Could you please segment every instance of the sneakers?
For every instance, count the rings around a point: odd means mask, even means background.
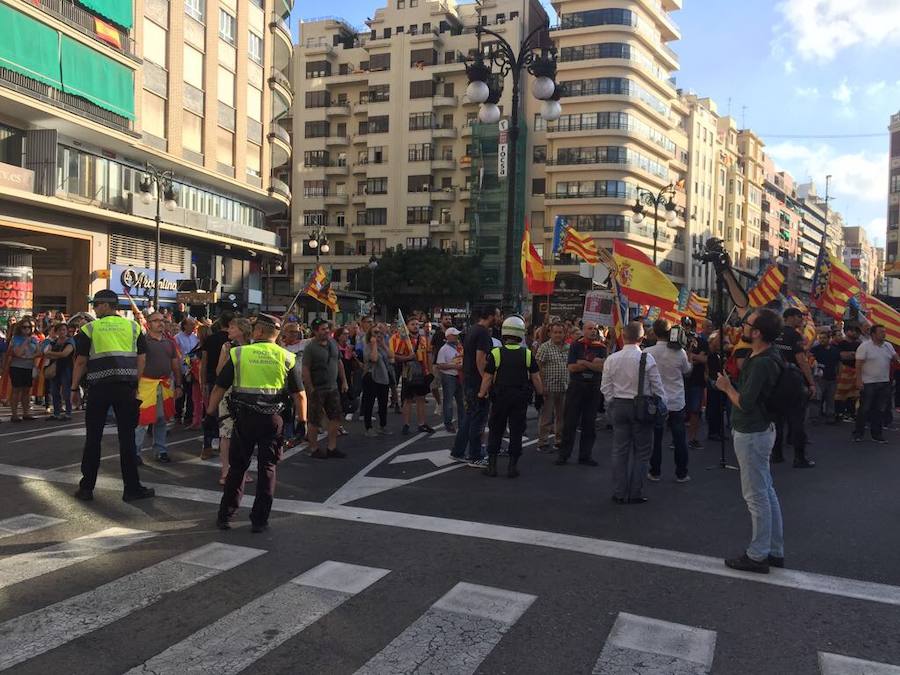
[[[435,429],[426,424],[422,424],[418,427],[418,431],[426,433],[431,434],[435,433]]]
[[[338,429],[338,433],[340,436],[344,436],[349,434],[349,433],[343,426],[339,426]]]
[[[724,562],[726,566],[732,569],[749,572],[765,574],[769,573],[770,564],[768,560],[762,561],[756,561],[750,558],[745,552],[740,557],[727,559]]]
[[[226,531],[231,529],[231,526],[228,520],[217,519],[216,524],[217,528],[220,530]]]
[[[887,444],[888,442],[887,440],[882,437],[877,438],[873,437],[872,441],[878,444]]]
[[[385,427],[382,427],[378,429],[377,434],[380,436],[388,436],[392,435],[392,432],[388,431]]]
[[[349,422],[353,421],[353,413],[347,413],[345,416],[345,421]]]
[[[364,435],[365,437],[369,438],[373,438],[378,436],[378,433],[372,428],[370,428],[365,430]]]
[[[93,501],[93,491],[84,488],[80,488],[72,495],[77,499],[83,501]]]
[[[469,460],[467,464],[469,467],[476,468],[486,468],[489,464],[487,457],[482,458],[474,460]]]
[[[854,435],[851,440],[855,443],[858,443],[863,441],[863,438],[860,436],[856,436]]]
[[[703,449],[704,447],[703,443],[702,443],[698,440],[691,440],[693,441],[689,441],[688,446],[691,449]]]
[[[784,556],[780,557],[769,555],[768,558],[768,563],[770,567],[784,568]]]
[[[661,480],[661,476],[652,473],[648,473],[647,476],[647,480],[651,481],[652,482],[660,482]]]
[[[805,458],[800,459],[795,459],[793,462],[793,468],[813,468],[816,466],[816,462],[813,460]]]
[[[155,489],[139,486],[135,491],[127,491],[123,493],[122,501],[131,502],[143,499],[151,498],[155,496]]]
[[[57,421],[61,420],[61,417],[55,414],[50,414],[46,419],[46,421]]]
[[[251,523],[251,533],[260,533],[265,532],[268,528],[268,523]]]
[[[676,477],[675,480],[676,483],[685,483],[691,481],[691,479],[690,475],[686,475],[682,477]]]
[[[158,454],[157,458],[156,458],[158,462],[163,463],[171,463],[171,459],[167,452],[166,454],[162,452]]]

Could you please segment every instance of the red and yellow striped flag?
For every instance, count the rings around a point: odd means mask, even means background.
[[[763,307],[778,297],[780,290],[785,278],[777,265],[769,265],[765,272],[759,280],[756,285],[749,293],[750,306],[754,308]]]
[[[692,291],[684,309],[684,315],[693,318],[697,323],[706,319],[710,299],[698,295]]]
[[[561,249],[561,253],[569,253],[581,258],[590,264],[597,264],[599,261],[599,253],[593,237],[588,234],[582,234],[576,231],[572,227],[567,227]]]
[[[866,315],[869,321],[873,324],[880,324],[884,326],[886,330],[886,340],[896,346],[900,346],[900,313],[885,303],[866,293],[860,294],[861,308]]]
[[[861,292],[858,280],[853,275],[848,268],[824,248],[820,252],[812,284],[811,297],[815,303],[822,311],[838,320],[842,319],[850,299]]]
[[[94,20],[94,30],[97,38],[121,50],[122,49],[121,36],[118,30],[114,27],[95,17]]]
[[[549,295],[553,293],[556,272],[546,268],[542,259],[531,241],[530,226],[526,219],[521,252],[521,269],[527,290],[535,295]]]

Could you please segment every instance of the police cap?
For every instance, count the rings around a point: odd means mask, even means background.
[[[280,330],[282,325],[280,319],[275,316],[270,314],[260,313],[256,317],[255,323],[260,324],[269,325],[273,327],[277,330]]]
[[[109,289],[104,289],[96,292],[91,302],[93,305],[102,304],[109,304],[117,307],[119,303],[119,297],[117,293]]]

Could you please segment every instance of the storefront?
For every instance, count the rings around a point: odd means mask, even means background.
[[[117,293],[123,302],[127,302],[129,296],[133,299],[139,308],[143,309],[152,305],[154,294],[154,270],[150,268],[112,264],[110,268],[109,288]],[[177,300],[178,282],[189,278],[189,274],[160,270],[159,277],[159,301],[161,307],[176,305]]]
[[[34,286],[33,255],[44,250],[39,247],[30,246],[15,242],[0,241],[0,329],[5,331],[10,318],[19,318],[27,314],[32,314],[34,307]]]

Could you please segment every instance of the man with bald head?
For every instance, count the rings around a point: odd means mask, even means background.
[[[598,329],[595,323],[588,321],[583,324],[583,336],[570,346],[568,357],[569,385],[566,391],[563,436],[555,465],[565,465],[573,450],[576,430],[581,427],[578,463],[587,466],[597,466],[597,462],[591,457],[595,438],[595,423],[603,365],[607,355],[606,344],[600,341]]]

